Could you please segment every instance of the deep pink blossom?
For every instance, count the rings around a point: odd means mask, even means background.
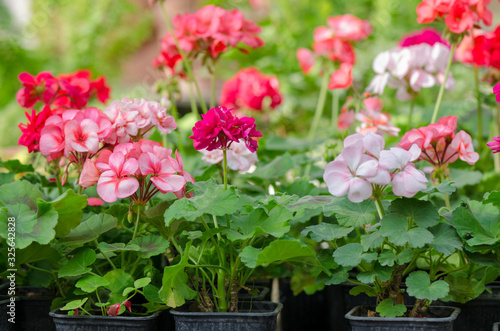
[[[51,110],[49,106],[45,106],[42,111],[38,114],[36,114],[36,110],[32,109],[31,116],[26,111],[25,113],[28,120],[28,124],[19,124],[19,128],[23,133],[19,139],[18,142],[19,145],[23,145],[27,147],[29,152],[35,152],[40,150],[39,141],[40,143],[41,132],[44,126],[46,121],[52,114]]]
[[[36,102],[41,101],[46,105],[49,105],[57,92],[57,82],[53,75],[49,72],[42,72],[34,76],[26,72],[24,72],[19,75],[19,80],[22,84],[23,88],[17,92],[16,99],[18,101],[19,105],[25,108],[31,108]]]
[[[282,96],[279,89],[279,83],[276,77],[264,75],[255,68],[247,68],[241,70],[232,78],[225,83],[222,89],[221,97],[219,105],[229,108],[241,108],[259,111],[270,109],[275,109],[282,101]]]
[[[115,316],[115,317],[119,315],[119,310],[120,312],[121,305],[120,303],[116,303],[116,304],[111,305],[108,307],[107,314],[110,316]]]
[[[89,207],[90,206],[100,206],[104,204],[104,201],[102,199],[93,197],[88,197],[90,198],[87,198]]]
[[[257,142],[254,138],[262,136],[261,132],[256,130],[255,119],[248,117],[239,118],[235,116],[225,107],[220,106],[211,109],[204,115],[202,120],[197,122],[193,128],[193,134],[189,138],[194,140],[194,147],[198,150],[206,149],[209,151],[220,148],[227,149],[232,142],[236,142],[240,139],[244,140],[246,145],[250,151],[255,152],[258,146]]]
[[[347,88],[351,86],[353,80],[352,73],[352,65],[347,63],[343,63],[339,66],[341,67],[333,73],[330,78],[330,83],[329,81],[328,88],[331,89],[343,89]]]
[[[447,41],[441,37],[440,33],[436,30],[432,28],[423,28],[425,29],[418,30],[406,35],[400,40],[399,45],[402,47],[406,47],[420,44],[424,43],[432,46],[436,43],[440,43],[446,45],[449,49],[450,47]]]

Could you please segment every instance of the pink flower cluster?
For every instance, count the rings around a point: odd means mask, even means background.
[[[380,135],[370,133],[365,136],[358,134],[348,136],[344,141],[344,148],[340,155],[326,166],[323,178],[331,194],[339,197],[347,194],[349,201],[357,203],[372,197],[376,185],[383,187],[392,183],[393,193],[398,196],[411,197],[426,187],[427,179],[422,171],[416,169],[413,163],[419,156],[421,152],[417,145],[413,145],[409,151],[396,147],[384,151],[385,141]]]
[[[82,187],[87,188],[97,184],[97,192],[102,199],[107,202],[113,202],[119,199],[131,197],[133,201],[144,204],[158,192],[166,193],[170,192],[181,198],[185,193],[185,183],[194,182],[194,178],[187,172],[183,170],[183,161],[179,153],[175,151],[175,158],[171,156],[172,150],[161,147],[159,143],[151,140],[140,140],[139,142],[127,143],[121,143],[112,149],[103,149],[95,160],[87,159],[84,164],[79,183]]]
[[[226,107],[220,106],[210,109],[207,113],[203,115],[203,119],[196,123],[192,130],[193,134],[189,138],[194,140],[193,144],[196,150],[200,150],[207,149],[209,152],[216,149],[227,150],[233,142],[237,143],[241,140],[245,142],[246,147],[253,153],[258,149],[258,142],[252,138],[262,137],[262,133],[256,130],[255,119],[248,117],[243,117],[239,118],[235,116]]]
[[[500,25],[495,30],[487,32],[475,29],[472,33],[474,38],[466,35],[457,49],[457,57],[462,63],[474,64],[478,66],[491,67],[498,69],[500,69]]]
[[[173,21],[174,29],[173,33],[178,41],[180,47],[186,54],[190,58],[195,58],[200,54],[205,58],[217,59],[221,53],[225,52],[231,47],[237,47],[240,43],[255,49],[263,46],[264,42],[258,35],[261,31],[261,28],[253,22],[245,19],[244,15],[237,9],[228,10],[212,5],[207,5],[193,14],[189,13],[182,15],[177,15]],[[179,69],[176,69],[176,65],[182,60],[173,35],[168,32],[161,41],[161,48],[160,55],[153,62],[154,66],[170,68],[174,74],[179,73]]]
[[[125,98],[120,101],[115,101],[103,111],[93,107],[82,109],[69,109],[59,114],[50,116],[45,122],[40,135],[40,150],[42,154],[46,155],[49,161],[63,156],[78,164],[83,164],[86,158],[96,153],[99,149],[100,143],[104,145],[114,145],[138,140],[144,137],[156,125],[161,131],[169,133],[176,128],[176,124],[172,116],[166,115],[166,109],[157,102],[137,99],[131,100]]]
[[[373,79],[366,90],[378,94],[382,94],[386,86],[397,89],[396,97],[402,101],[411,99],[419,92],[421,88],[429,88],[434,86],[443,82],[450,51],[449,47],[439,42],[435,42],[432,46],[426,43],[419,44],[406,47],[396,47],[388,51],[385,51],[377,55],[373,63],[373,69],[377,75]],[[454,80],[450,72],[445,85],[446,89],[452,89],[454,85]]]
[[[435,169],[439,168],[455,161],[459,158],[471,165],[475,164],[479,158],[479,154],[474,151],[470,135],[463,130],[455,134],[457,123],[457,116],[447,116],[439,119],[437,123],[415,129],[409,131],[403,136],[399,145],[402,149],[409,150],[413,145],[417,145],[423,152],[418,159],[424,160],[432,164]]]
[[[372,28],[369,22],[360,19],[352,15],[348,14],[335,17],[329,17],[327,21],[328,27],[324,26],[317,27],[314,32],[314,42],[311,50],[304,48],[297,49],[297,59],[302,70],[305,74],[309,73],[315,62],[319,58],[326,59],[337,63],[339,67],[330,78],[329,89],[348,88],[352,82],[352,67],[356,61],[355,52],[351,42],[359,41],[366,38],[371,34]]]
[[[493,153],[497,153],[500,152],[500,137],[492,137],[493,141],[487,143],[487,146],[491,149]],[[500,83],[498,83],[494,86],[493,91],[493,92],[496,96],[496,101],[499,102],[500,102]]]
[[[233,142],[227,151],[227,166],[231,169],[237,171],[247,172],[251,167],[253,165],[258,162],[258,158],[256,153],[251,152],[245,145],[244,141],[240,140],[239,142]],[[223,151],[219,149],[216,149],[211,151],[205,150],[200,150],[203,154],[202,160],[210,164],[216,164],[220,163],[223,159]]]
[[[31,109],[31,115],[27,112],[25,113],[29,123],[21,123],[19,127],[23,134],[20,136],[18,143],[27,147],[29,152],[35,152],[41,150],[39,145],[41,132],[47,119],[55,114],[61,115],[66,109],[81,109],[85,107],[91,98],[96,97],[100,102],[104,103],[108,100],[110,90],[107,85],[104,77],[100,77],[94,80],[90,80],[91,74],[88,70],[80,70],[70,74],[63,74],[56,76],[49,72],[42,72],[35,76],[28,73],[24,72],[19,75],[19,79],[23,86],[17,93],[16,98],[20,106],[26,108],[30,108],[34,106],[40,101],[43,105],[42,109],[38,114],[35,109]]]
[[[446,45],[449,49],[449,45],[447,41],[441,37],[440,33],[436,30],[432,28],[423,28],[423,29],[415,31],[406,35],[400,40],[399,45],[401,47],[406,47],[421,44],[428,44],[432,46],[436,43],[440,43]]]
[[[353,102],[353,98],[348,98],[346,105],[342,108],[341,113],[338,118],[338,129],[345,130],[354,124],[354,119],[355,119],[362,123],[356,129],[356,131],[364,135],[370,132],[382,134],[383,133],[394,136],[397,136],[400,130],[399,128],[393,126],[390,121],[390,114],[381,111],[383,107],[382,101],[376,97],[370,97],[368,93],[368,97],[363,100],[363,108],[357,113],[353,110],[349,110],[345,107],[350,107]]]
[[[492,0],[424,0],[418,5],[416,10],[418,17],[417,22],[421,24],[426,23],[430,23],[436,20],[436,18],[443,18],[445,23],[450,31],[454,33],[459,34],[472,29],[475,24],[479,24],[481,20],[487,25],[491,25],[492,19],[492,13],[486,8]]]
[[[117,304],[110,305],[107,311],[107,314],[110,316],[118,316],[121,308],[121,304],[119,303],[115,303]],[[127,301],[123,302],[123,304],[129,311],[130,313],[131,311],[131,303],[130,301]]]
[[[227,108],[248,109],[258,111],[262,111],[266,109],[275,109],[282,101],[282,96],[279,90],[279,83],[276,76],[267,76],[258,71],[255,67],[241,70],[232,78],[224,83],[219,104]]]

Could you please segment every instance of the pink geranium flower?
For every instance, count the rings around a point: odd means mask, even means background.
[[[330,83],[328,84],[328,88],[331,89],[343,89],[347,88],[351,86],[353,80],[352,73],[352,65],[347,63],[343,63],[339,66],[341,67],[333,73],[330,78]]]
[[[65,156],[69,157],[70,152],[75,151],[81,153],[89,152],[95,154],[99,148],[99,139],[98,135],[99,127],[96,123],[89,119],[85,119],[80,122],[73,120],[64,124],[65,144]]]
[[[314,65],[315,57],[314,53],[310,50],[305,48],[299,48],[297,51],[296,56],[298,60],[300,68],[305,73],[303,74],[308,74],[311,69]]]
[[[342,15],[333,17],[329,17],[327,21],[328,26],[332,29],[335,36],[348,40],[354,41],[358,41],[366,38],[370,35],[372,31],[372,27],[368,21],[362,20],[350,14],[345,14],[347,15]]]
[[[137,160],[133,158],[126,160],[123,154],[119,152],[114,152],[109,157],[108,163],[101,162],[96,165],[103,172],[100,177],[97,186],[97,192],[102,199],[107,202],[113,202],[120,198],[125,198],[135,193],[139,187],[139,183],[136,178],[128,176],[134,175],[139,167]]]
[[[41,101],[46,105],[49,105],[57,92],[57,82],[53,75],[49,72],[42,72],[34,76],[26,72],[24,72],[19,75],[19,80],[22,84],[23,88],[17,92],[16,99],[21,107],[28,108],[32,107],[36,102]]]
[[[56,115],[53,115],[46,120],[45,125],[41,131],[40,142],[40,151],[43,155],[47,156],[48,161],[56,159],[62,156],[64,152],[65,144],[65,137],[63,123],[62,118]]]
[[[115,304],[111,305],[108,307],[107,314],[110,316],[118,316],[121,306],[120,302]]]
[[[140,171],[143,176],[151,175],[150,181],[163,193],[180,191],[184,186],[186,182],[183,177],[175,174],[176,172],[172,165],[172,161],[168,158],[160,159],[157,155],[147,152],[149,153],[142,153],[139,158],[138,162]]]
[[[83,188],[87,188],[97,184],[98,181],[101,174],[101,173],[90,159],[87,159],[84,164],[80,176],[79,181],[79,185],[83,187]]]
[[[412,162],[417,160],[422,152],[417,145],[412,145],[409,151],[395,147],[382,151],[380,155],[380,166],[390,171],[396,171],[393,175],[392,182],[393,192],[395,195],[409,198],[413,196],[420,191],[426,188],[427,179],[422,171],[416,169]]]
[[[369,97],[363,100],[365,109],[356,114],[355,118],[362,123],[360,127],[356,130],[360,133],[365,135],[369,132],[377,133],[379,132],[389,134],[387,135],[397,136],[400,130],[399,128],[393,126],[390,121],[390,117],[388,113],[381,112],[382,108],[382,102],[379,98],[375,97]]]
[[[40,143],[41,132],[44,126],[46,121],[52,114],[51,110],[49,106],[45,106],[42,111],[38,114],[36,114],[36,110],[32,109],[31,116],[26,111],[25,114],[28,119],[28,123],[23,125],[23,123],[18,126],[23,133],[19,139],[18,142],[19,145],[23,145],[27,147],[29,152],[39,151],[40,147],[39,143]]]

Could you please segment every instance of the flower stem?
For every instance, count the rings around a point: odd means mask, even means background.
[[[59,178],[59,175],[56,175],[55,180],[56,178],[56,184],[58,189],[59,195],[62,195],[63,193],[63,188],[61,184],[61,182]]]
[[[314,142],[317,129],[319,125],[326,98],[329,75],[325,72],[323,76],[319,97],[312,124],[309,133],[308,138],[310,141],[310,150],[312,150],[314,146]],[[308,177],[311,169],[311,163],[309,163],[305,171],[304,177]]]
[[[169,91],[169,99],[171,102],[171,110],[172,116],[173,116],[176,123],[178,124],[179,119],[177,107],[175,102],[171,93]],[[182,135],[180,131],[179,127],[175,130],[177,141],[177,147],[180,153],[184,155],[184,149]]]
[[[338,117],[339,109],[339,91],[336,89],[332,91],[332,116],[331,121],[332,119],[331,126],[332,128],[336,128],[337,126]]]
[[[494,119],[493,124],[493,136],[496,137],[500,136],[500,128],[499,130],[500,122],[500,103],[497,103],[496,106]],[[495,172],[500,173],[500,153],[495,153],[494,156],[494,166]]]
[[[416,96],[413,96],[411,100],[409,113],[408,120],[408,128],[410,128],[411,130],[413,123],[413,113],[416,100]]]
[[[452,43],[449,57],[444,76],[442,84],[440,88],[438,96],[434,110],[432,118],[431,123],[435,123],[437,120],[437,116],[440,106],[444,92],[445,87],[448,76],[450,71],[451,65],[453,61],[453,57],[456,45],[456,43]]]
[[[448,194],[444,194],[445,204],[448,210],[451,211],[450,200],[449,201],[449,196]]]
[[[384,209],[381,201],[380,198],[377,198],[375,201],[375,203],[380,220],[381,219],[382,219],[385,214],[385,210]]]
[[[210,104],[210,108],[214,108],[215,107],[215,103],[216,85],[216,79],[214,70],[212,70],[211,77],[211,87]]]
[[[478,131],[478,136],[479,150],[482,150],[483,146],[483,136],[482,115],[482,109],[481,96],[479,88],[479,79],[478,68],[475,64],[474,66],[474,70],[475,90],[477,102],[477,115],[478,125],[477,123]]]
[[[195,115],[196,120],[198,120],[200,117],[197,106],[196,102],[192,85],[189,85],[190,104],[192,113]]]
[[[141,206],[138,205],[137,211],[137,215],[134,231],[132,238],[133,241],[136,237],[138,229],[139,223],[140,218]]]
[[[225,149],[223,149],[223,174],[224,186],[224,190],[227,190],[227,150]]]
[[[194,84],[203,112],[205,113],[207,112],[207,108],[201,93],[198,83],[197,83],[192,70],[191,63],[185,53],[180,46],[177,38],[173,32],[173,28],[165,10],[164,5],[160,4],[161,10],[165,21],[167,26],[168,31],[173,38],[178,51],[184,61],[189,79]]]

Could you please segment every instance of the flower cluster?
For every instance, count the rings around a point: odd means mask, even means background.
[[[409,131],[403,136],[399,145],[403,149],[408,150],[415,144],[423,151],[419,158],[432,164],[435,170],[441,169],[442,167],[454,162],[459,158],[471,165],[475,164],[479,158],[479,154],[474,151],[470,135],[464,131],[460,131],[455,134],[457,123],[457,116],[447,116],[439,119],[437,123],[415,129]]]
[[[110,90],[107,85],[104,77],[100,77],[94,80],[90,79],[91,75],[89,71],[82,70],[69,74],[63,74],[56,76],[49,72],[42,72],[35,76],[28,73],[24,72],[19,75],[19,79],[23,86],[17,93],[16,98],[20,106],[26,108],[30,108],[34,106],[40,101],[43,105],[42,109],[39,113],[34,109],[31,110],[31,114],[25,113],[29,123],[21,123],[19,127],[23,134],[20,136],[18,143],[27,147],[29,152],[35,152],[41,150],[39,145],[41,133],[47,119],[54,115],[60,115],[68,109],[81,109],[85,107],[91,98],[96,97],[100,102],[104,103],[108,100]]]
[[[193,134],[189,138],[194,140],[193,144],[196,150],[201,150],[206,149],[210,151],[217,149],[228,150],[233,141],[237,143],[242,140],[250,152],[254,153],[258,147],[257,141],[252,138],[262,137],[262,133],[256,130],[255,119],[248,117],[243,117],[239,118],[235,116],[226,107],[221,106],[210,109],[207,113],[203,115],[203,119],[196,123],[192,130]]]
[[[406,47],[396,47],[390,50],[378,54],[374,60],[373,65],[373,69],[377,75],[373,79],[366,90],[378,94],[382,94],[386,86],[397,89],[397,98],[402,101],[411,99],[419,92],[421,88],[429,88],[435,85],[443,82],[450,51],[449,47],[439,42],[435,42],[432,46],[426,43],[417,44]],[[451,73],[449,73],[445,87],[451,90],[455,84]]]
[[[481,20],[487,25],[490,25],[492,21],[492,14],[487,8],[487,7],[491,0],[424,0],[418,5],[416,10],[418,17],[417,22],[421,24],[426,23],[430,23],[436,20],[437,17],[442,18],[450,31],[457,34],[462,33],[473,28],[474,24],[479,24]]]
[[[413,163],[420,156],[421,150],[417,145],[413,145],[408,151],[402,148],[394,147],[384,151],[385,141],[380,135],[370,133],[365,136],[358,134],[348,136],[344,141],[344,148],[340,155],[326,166],[323,178],[331,194],[335,196],[342,196],[347,194],[349,200],[353,202],[358,203],[371,197],[376,192],[383,192],[385,186],[392,183],[393,193],[398,196],[411,197],[426,187],[427,180],[423,172],[416,169]]]
[[[195,58],[200,54],[206,58],[217,59],[221,53],[225,52],[231,47],[237,47],[240,43],[255,49],[264,45],[263,40],[257,35],[261,32],[261,28],[253,22],[245,19],[244,15],[236,9],[228,10],[212,5],[207,5],[193,14],[189,13],[182,15],[177,15],[173,21],[174,28],[173,35],[168,32],[161,41],[161,49],[160,54],[154,61],[154,66],[170,68],[174,74],[179,73],[179,69],[176,69],[176,65],[183,59],[176,46],[175,38],[178,40],[179,46],[186,55],[190,58]]]
[[[227,108],[248,109],[258,111],[262,111],[266,109],[275,109],[282,101],[282,96],[279,90],[279,82],[275,76],[267,76],[258,71],[256,68],[241,69],[232,79],[225,82],[223,87],[219,104]]]
[[[302,71],[306,74],[309,72],[318,58],[325,59],[338,63],[339,67],[330,78],[330,83],[328,87],[332,89],[346,88],[350,86],[352,82],[352,67],[356,61],[355,52],[351,43],[355,41],[359,41],[366,38],[370,35],[372,28],[369,22],[348,14],[335,17],[329,17],[327,21],[328,27],[324,26],[317,27],[314,32],[314,42],[311,50],[304,48],[297,49],[297,58]]]
[[[432,28],[425,28],[418,30],[408,34],[402,37],[399,43],[399,46],[404,47],[421,44],[428,44],[432,46],[436,43],[440,43],[445,45],[449,47],[449,45],[447,41],[441,37],[440,33],[436,30]]]
[[[457,57],[462,63],[474,64],[478,66],[491,67],[498,69],[500,69],[500,26],[494,30],[489,32],[485,32],[480,30],[473,30],[473,38],[466,35],[457,49]]]
[[[363,101],[363,108],[357,113],[352,110],[348,110],[348,107],[352,105],[352,98],[348,98],[346,105],[342,108],[341,113],[338,118],[338,126],[340,130],[345,130],[353,124],[355,119],[362,123],[356,129],[357,132],[365,135],[369,132],[378,133],[385,133],[393,136],[397,136],[400,130],[399,128],[393,126],[390,121],[390,114],[381,111],[383,107],[382,101],[376,97],[370,97],[368,93],[367,96]]]
[[[20,106],[26,108],[30,108],[38,102],[57,108],[75,108],[80,109],[84,107],[88,104],[90,98],[95,97],[104,104],[109,98],[110,89],[106,84],[105,77],[100,77],[94,80],[90,80],[91,74],[88,70],[80,70],[73,73],[67,74],[62,74],[54,77],[52,73],[48,72],[42,72],[35,76],[23,71],[19,76],[19,80],[24,87],[17,92],[16,98]]]
[[[83,167],[79,182],[82,187],[87,188],[97,184],[97,192],[102,199],[107,202],[113,202],[119,199],[131,197],[134,203],[144,204],[158,192],[166,193],[170,192],[181,198],[185,193],[185,183],[194,182],[194,178],[187,172],[183,170],[183,161],[179,153],[175,151],[175,158],[171,156],[172,150],[161,147],[159,143],[151,140],[141,140],[138,142],[117,144],[113,149],[103,149],[95,160],[87,159]]]
[[[239,142],[233,142],[227,151],[227,166],[232,170],[245,172],[249,170],[251,166],[258,162],[257,153],[252,153],[245,145],[244,141],[240,140]],[[220,163],[223,159],[223,151],[219,149],[216,149],[211,151],[205,150],[200,150],[203,154],[202,160],[210,164],[216,164]]]
[[[64,156],[77,164],[82,165],[88,157],[96,154],[99,149],[100,145],[114,145],[138,140],[146,136],[153,127],[157,126],[161,131],[169,133],[176,128],[176,124],[172,116],[167,115],[166,108],[162,107],[158,102],[138,99],[130,100],[125,98],[120,101],[114,101],[103,112],[97,108],[91,107],[82,110],[74,109],[69,109],[58,115],[52,115],[46,120],[40,134],[40,151],[50,161]]]

